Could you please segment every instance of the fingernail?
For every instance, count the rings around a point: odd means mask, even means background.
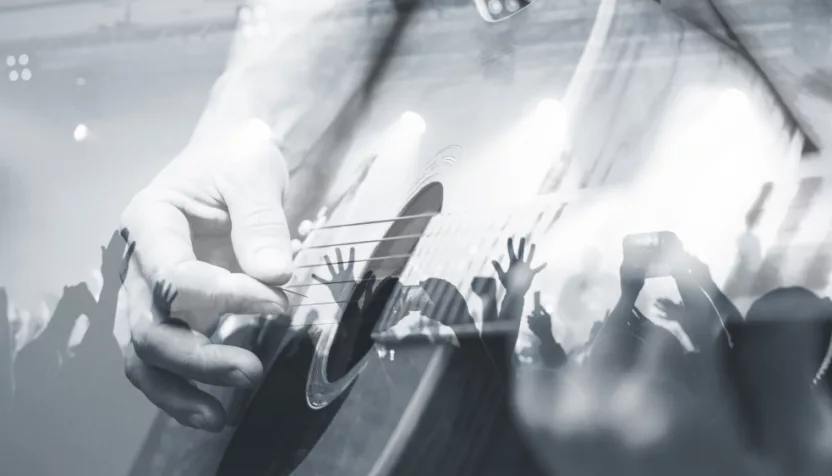
[[[229,372],[228,376],[230,383],[236,386],[246,388],[251,388],[256,384],[248,375],[237,369],[235,369]]]
[[[271,270],[274,272],[282,272],[288,268],[289,262],[287,259],[287,255],[273,248],[265,248],[258,251],[255,255],[255,259],[260,267]]]
[[[189,416],[187,420],[190,426],[203,430],[213,432],[220,432],[224,427],[224,423],[216,418],[211,416],[210,413],[203,411],[197,411]]]
[[[207,430],[208,428],[208,421],[204,415],[200,412],[197,412],[190,415],[187,420],[190,426],[200,429]]]

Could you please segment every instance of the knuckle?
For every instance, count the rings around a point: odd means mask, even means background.
[[[131,345],[132,343],[133,352],[131,352],[134,361],[144,361],[150,354],[154,352],[154,348],[150,341],[147,331],[140,327],[133,330]]]
[[[141,363],[137,356],[132,351],[125,357],[124,372],[126,377],[134,387],[141,388],[140,376],[141,370]]]

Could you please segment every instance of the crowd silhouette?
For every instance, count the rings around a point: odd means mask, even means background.
[[[570,319],[559,305],[554,317],[542,305],[538,291],[526,323],[536,339],[537,356],[533,365],[555,372],[551,375],[590,378],[595,393],[612,395],[635,380],[670,401],[668,413],[685,422],[687,430],[666,433],[666,439],[649,450],[599,444],[591,454],[574,451],[573,441],[581,436],[574,429],[554,428],[548,454],[533,456],[511,409],[510,387],[515,369],[523,366],[515,352],[527,294],[537,273],[546,265],[532,267],[536,246],[508,239],[508,267],[492,262],[498,280],[474,278],[471,289],[483,298],[484,319],[516,323],[510,330],[496,334],[454,334],[456,349],[441,383],[442,398],[424,411],[447,416],[451,423],[436,426],[436,420],[418,422],[416,432],[433,443],[401,455],[399,474],[595,474],[616,468],[618,474],[695,474],[700,466],[686,459],[673,444],[702,446],[713,433],[725,434],[728,420],[742,447],[719,467],[748,475],[746,459],[764,460],[760,474],[826,475],[832,461],[832,449],[816,435],[829,434],[832,384],[828,371],[832,357],[832,302],[803,287],[775,288],[754,301],[745,317],[714,281],[706,264],[684,252],[670,272],[682,301],[660,298],[655,304],[659,317],[678,324],[693,344],[693,352],[672,332],[646,317],[635,304],[648,278],[646,264],[624,259],[619,274],[621,291],[616,305],[594,324],[587,340],[567,351],[552,334],[553,319]],[[126,231],[114,234],[102,253],[103,288],[97,299],[84,283],[66,287],[45,330],[15,355],[6,291],[0,288],[0,417],[3,457],[15,474],[103,474],[94,461],[102,451],[120,451],[105,439],[124,421],[121,410],[125,399],[138,397],[124,379],[122,358],[113,331],[118,296],[133,250]],[[392,275],[380,279],[370,271],[358,280],[354,275],[355,252],[351,249],[347,261],[338,249],[335,264],[326,256],[330,277],[312,276],[327,287],[343,312],[329,357],[327,373],[333,381],[357,365],[375,344],[372,335],[378,320],[366,316],[379,315],[392,299],[399,318],[415,310],[427,321],[465,327],[475,323],[464,297],[454,285],[441,278],[429,278],[407,287]],[[741,257],[727,283],[737,293],[760,272],[759,253]],[[164,313],[177,295],[167,284],[156,283],[153,302]],[[80,345],[69,349],[70,334],[81,314],[89,317],[90,325]],[[436,340],[421,332],[408,332],[397,346],[433,345]],[[277,397],[285,382],[273,381],[254,400]],[[459,467],[460,455],[476,455],[477,463]],[[755,227],[760,213],[751,211],[747,221],[749,231]],[[498,306],[495,282],[505,287],[506,295]],[[285,438],[255,432],[255,437],[285,442]],[[569,281],[566,291],[582,291],[582,284]],[[73,462],[75,471],[67,471],[66,462]],[[238,454],[252,457],[236,445]],[[687,463],[692,470],[679,472]],[[80,435],[105,435],[95,439]]]
[[[105,456],[122,455],[130,459],[130,450],[122,447],[124,442],[107,436],[116,434],[130,420],[124,409],[126,404],[136,401],[129,384],[125,385],[121,352],[113,334],[118,296],[133,250],[127,231],[114,233],[106,247],[102,247],[102,266],[103,285],[97,300],[85,282],[65,287],[47,326],[15,355],[8,319],[5,314],[8,307],[5,291],[0,291],[0,309],[4,313],[0,322],[0,384],[4,445],[1,451],[5,474],[106,474],[108,469]],[[87,316],[89,324],[81,342],[70,349],[70,337],[81,315]]]

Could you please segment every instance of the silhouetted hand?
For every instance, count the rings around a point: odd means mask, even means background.
[[[355,248],[350,248],[349,260],[344,262],[340,249],[336,249],[336,258],[337,262],[334,265],[327,254],[324,258],[331,276],[331,280],[326,280],[313,273],[312,278],[328,287],[332,295],[334,300],[340,302],[349,299],[350,293],[354,290],[356,285],[354,275]]]
[[[668,298],[658,298],[655,303],[654,306],[663,318],[676,321],[680,320],[680,314],[685,311],[682,305]]]
[[[129,237],[129,232],[125,230],[114,232],[106,248],[102,246],[102,261],[101,270],[105,283],[116,277],[121,284],[126,278],[127,270],[135,248],[135,241],[128,245]]]
[[[178,291],[176,291],[170,283],[158,282],[154,284],[153,295],[153,304],[161,315],[169,315],[174,301],[178,295]]]
[[[90,312],[97,303],[85,281],[78,284],[65,287],[63,295],[56,308],[55,317],[61,317],[66,313],[75,317]],[[61,308],[63,312],[59,313],[58,308]]]
[[[672,277],[678,281],[685,280],[691,280],[696,283],[703,286],[708,283],[712,282],[710,270],[708,266],[696,257],[688,253],[683,253],[681,265],[674,267]]]
[[[528,324],[530,329],[538,338],[551,337],[551,315],[541,306],[537,306],[528,317]]]
[[[622,294],[637,296],[644,287],[646,278],[646,272],[643,267],[624,261],[620,268],[620,279]]]
[[[507,246],[509,258],[509,267],[505,272],[499,262],[495,260],[491,262],[496,271],[501,282],[509,294],[517,296],[524,296],[530,287],[535,275],[545,268],[546,262],[536,268],[531,268],[531,261],[533,260],[536,246],[532,244],[529,249],[528,259],[524,262],[525,246],[526,242],[525,238],[521,238],[517,252],[514,251],[513,239],[509,237]]]

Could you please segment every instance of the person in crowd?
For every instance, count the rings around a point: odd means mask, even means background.
[[[742,416],[744,435],[755,453],[767,462],[778,474],[816,476],[828,474],[832,464],[832,382],[828,373],[829,358],[832,333],[832,301],[820,298],[804,287],[779,288],[757,299],[748,311],[745,322],[732,323],[729,328],[733,343],[726,356],[726,378],[735,392],[737,412]]]
[[[726,295],[736,298],[742,297],[750,291],[752,281],[762,262],[762,250],[759,238],[757,234],[757,228],[765,211],[765,206],[773,190],[773,184],[769,182],[762,186],[758,196],[746,215],[745,220],[746,228],[737,241],[737,259],[724,286]]]
[[[621,294],[616,305],[602,323],[582,364],[567,367],[555,377],[554,412],[546,431],[549,452],[543,455],[550,469],[557,474],[584,475],[601,474],[613,471],[621,475],[681,475],[724,474],[755,475],[772,474],[745,445],[730,386],[723,378],[721,352],[730,350],[729,324],[742,321],[723,294],[712,292],[713,282],[706,266],[687,254],[681,266],[673,266],[672,273],[682,299],[681,303],[662,302],[664,317],[678,322],[693,343],[694,350],[687,350],[674,334],[647,319],[634,305],[646,279],[645,267],[625,259],[621,267]],[[575,395],[581,395],[582,408],[575,407]]]
[[[551,316],[543,307],[540,303],[539,299],[536,298],[535,307],[528,319],[529,328],[539,340],[539,353],[542,360],[545,365],[551,368],[558,368],[564,365],[568,359],[567,354],[563,348],[557,341],[552,334],[551,321]]]

